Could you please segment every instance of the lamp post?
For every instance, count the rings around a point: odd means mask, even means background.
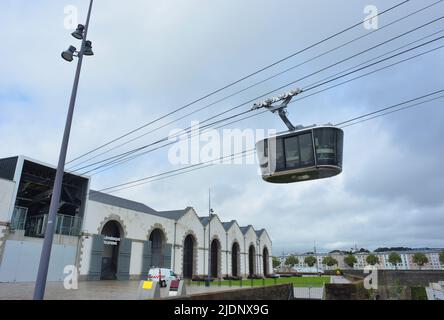
[[[256,261],[257,259],[257,264],[256,271],[257,275],[260,275],[260,240],[258,239],[256,240],[257,248],[257,256]]]
[[[69,62],[73,61],[74,57],[78,57],[78,62],[71,95],[61,148],[56,173],[51,200],[43,245],[40,260],[34,293],[33,300],[42,300],[44,297],[50,258],[53,240],[55,224],[59,207],[67,150],[73,115],[76,98],[83,58],[84,55],[89,56],[93,55],[92,46],[92,42],[87,40],[87,35],[92,8],[94,0],[90,0],[87,18],[85,25],[79,25],[72,35],[76,39],[82,40],[81,49],[77,52],[75,47],[71,46],[61,54],[63,59]]]
[[[208,230],[208,268],[207,281],[205,282],[205,286],[208,287],[210,286],[211,276],[211,231],[210,233],[211,228],[210,227],[213,210],[212,208],[211,210],[211,190],[209,189],[209,211]]]

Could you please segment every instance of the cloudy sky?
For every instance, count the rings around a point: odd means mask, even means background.
[[[133,1],[95,0],[89,35],[96,56],[85,58],[71,136],[68,159],[71,159],[185,104],[358,22],[365,19],[364,7],[374,5],[381,11],[402,1],[328,0],[195,0]],[[311,250],[315,241],[319,250],[348,249],[355,245],[372,249],[382,246],[443,247],[444,209],[442,160],[444,155],[443,99],[346,128],[343,173],[332,179],[287,185],[273,185],[262,182],[255,165],[220,165],[121,191],[116,195],[143,202],[158,210],[177,209],[192,205],[201,216],[208,212],[208,188],[212,189],[212,206],[222,220],[236,219],[240,225],[253,224],[256,229],[266,227],[273,241],[273,254],[280,254],[282,250],[300,252]],[[84,22],[88,0],[46,1],[4,0],[1,5],[0,94],[0,157],[22,154],[53,164],[57,162],[75,66],[60,59],[60,52],[72,44],[79,46],[66,27],[67,17],[65,10],[70,4],[78,8],[80,22]],[[289,109],[291,121],[298,124],[336,123],[444,88],[443,48],[404,63],[294,103]],[[352,43],[342,48],[173,124],[115,151],[122,152],[157,140],[176,128],[186,128],[194,121],[202,120],[384,41],[444,15],[444,5],[442,1],[432,7]],[[92,188],[99,189],[177,168],[168,161],[168,149],[164,148],[92,177]],[[372,32],[360,26],[188,108],[189,112],[360,36]],[[444,29],[444,19],[427,26],[318,74],[288,88],[302,87]],[[245,129],[286,129],[277,117],[267,113],[226,127]],[[379,18],[379,28],[437,1],[413,0]],[[397,58],[397,60],[444,45],[442,39]],[[183,115],[184,111],[145,129],[142,133]],[[247,110],[247,106],[230,114]],[[426,40],[442,36],[442,32]]]

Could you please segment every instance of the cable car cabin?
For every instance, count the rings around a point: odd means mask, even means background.
[[[258,142],[256,145],[257,154],[261,169],[262,177],[265,181],[272,183],[291,183],[332,177],[342,172],[343,138],[343,131],[333,126],[327,125],[309,127],[277,135]]]

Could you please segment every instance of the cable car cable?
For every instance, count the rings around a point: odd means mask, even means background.
[[[329,80],[323,82],[314,86],[304,89],[304,92],[311,90],[334,81],[365,69],[403,54],[414,50],[418,48],[442,39],[444,36],[442,36],[435,39],[426,42],[422,44],[406,50],[386,58],[373,63]],[[129,151],[94,163],[83,167],[76,170],[81,170],[88,167],[121,157],[129,155],[147,148],[148,147],[168,140],[168,136],[164,138],[149,144]],[[214,122],[204,126],[204,128],[220,122],[228,120],[250,112],[251,110],[246,111]],[[239,107],[239,106],[230,109],[229,110],[205,120],[202,123],[206,122],[213,119],[218,116],[222,114],[233,110]],[[288,85],[285,85],[262,96],[268,95],[278,90],[286,87]],[[185,133],[189,133],[193,130],[190,126]],[[404,60],[404,61],[413,59],[417,56],[415,56]],[[258,99],[253,99],[249,101],[250,103]],[[289,84],[289,85],[294,84],[294,81]],[[351,81],[351,80],[344,82],[346,83]],[[240,106],[246,105],[245,103]],[[385,68],[381,68],[379,71]],[[437,50],[438,48],[432,49]],[[177,137],[178,135],[172,136]],[[374,71],[370,73],[377,72]],[[426,53],[422,53],[421,55]],[[182,135],[183,133],[179,134]]]
[[[398,39],[411,33],[444,19],[444,16],[440,16],[442,17],[437,18],[401,34],[383,42],[369,48],[337,62],[314,72],[291,82],[284,85],[276,89],[266,93],[258,97],[236,106],[218,114],[207,119],[200,123],[204,123],[215,118],[239,108],[243,106],[251,103],[263,97],[271,94],[286,87],[308,78],[338,65],[349,60],[366,53],[388,43]],[[330,82],[337,80],[338,78],[329,80],[329,81],[304,90],[307,91],[323,85]],[[386,60],[390,59],[396,56],[404,53],[409,51],[405,51],[393,56],[386,59]],[[70,170],[81,170],[87,166],[79,168],[70,168]],[[155,143],[159,143],[166,140],[165,139],[161,139]],[[102,161],[107,161],[111,158],[107,158]],[[369,66],[361,68],[361,70],[369,67]],[[88,166],[96,165],[98,163],[95,163]],[[350,72],[349,74],[343,75],[346,76],[354,72]],[[415,47],[410,50],[416,49]],[[380,62],[375,62],[376,64]],[[138,151],[137,149],[134,150]]]
[[[409,0],[405,0],[367,19],[359,22],[317,42],[303,49],[289,55],[279,60],[241,78],[207,94],[191,102],[168,113],[132,130],[125,134],[113,139],[108,142],[97,147],[65,163],[69,164],[104,147],[122,139],[146,127],[171,115],[211,96],[235,85],[241,82],[277,65],[293,57],[311,49],[323,43],[359,26],[364,22],[369,21],[375,18],[393,10],[411,1]]]
[[[354,58],[376,48],[393,41],[413,32],[444,19],[444,15],[419,26],[401,34],[383,42],[369,48],[333,64],[323,68],[303,77],[286,84],[278,88],[268,92],[258,97],[236,106],[218,114],[207,119],[201,122],[202,123],[206,122],[222,115],[230,112],[243,106],[251,103],[261,98],[269,95],[288,86],[292,85],[298,82],[306,79],[319,73],[329,69]],[[369,67],[378,63],[383,62],[392,58],[410,51],[422,46],[422,45],[416,47],[399,53],[395,55],[379,61],[371,65],[363,67],[359,69],[344,75],[334,78],[312,87],[303,90],[308,91],[336,80]],[[80,168],[70,168],[70,170],[81,170],[87,167],[95,165],[98,163],[104,162],[117,157],[119,157],[115,156],[103,160]],[[168,139],[169,138],[164,138],[153,143],[155,144],[160,143]],[[130,151],[130,153],[136,152],[140,150],[140,148],[135,148],[134,151]],[[431,41],[424,44],[423,45],[436,41],[442,38],[442,37]],[[141,147],[143,149],[152,145],[153,144],[149,144],[144,147]],[[186,130],[188,130],[192,127],[190,127]]]
[[[128,186],[125,188],[119,189],[119,191],[127,188],[131,188],[136,186],[129,186],[129,185],[147,180],[168,174],[175,173],[188,169],[193,168],[213,162],[215,162],[231,157],[239,155],[243,155],[249,152],[255,151],[252,149],[222,157],[218,159],[211,160],[197,164],[191,165],[186,167],[173,170],[143,178],[132,181],[114,186],[101,189],[99,192],[110,190],[124,186]],[[365,114],[339,123],[335,126],[339,126],[345,124],[382,112],[416,101],[444,92],[444,89],[442,89],[406,101]],[[340,127],[343,128],[379,117],[404,110],[421,105],[444,98],[444,95],[442,95],[437,97],[418,102],[412,105],[406,106],[368,119],[362,120],[358,122]]]
[[[265,79],[255,83],[243,89],[237,91],[218,100],[197,109],[180,117],[133,138],[125,142],[104,151],[78,163],[76,166],[78,166],[110,152],[157,131],[171,124],[181,120],[226,100],[259,85],[277,77],[305,64],[315,60],[327,54],[335,51],[363,38],[371,35],[410,17],[443,2],[444,0],[440,0],[415,11],[375,30],[353,39],[336,47],[296,65],[286,69]]]

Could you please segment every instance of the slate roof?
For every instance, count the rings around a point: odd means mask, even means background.
[[[187,213],[186,212],[191,208],[189,207],[186,208],[181,210],[162,211],[157,212],[157,214],[163,217],[175,220],[177,221],[178,220],[183,216]]]
[[[208,216],[200,216],[202,217],[198,217],[204,227],[205,226],[208,224],[209,218]],[[217,216],[216,214],[211,214],[212,219],[213,218]]]
[[[124,208],[135,211],[142,212],[150,214],[154,214],[157,215],[157,211],[146,205],[142,203],[122,198],[118,197],[108,194],[96,191],[91,190],[89,196],[89,200],[98,202],[118,207]]]
[[[236,222],[237,221],[233,220],[229,222],[222,222],[224,228],[227,232],[230,229],[232,225],[236,223]]]
[[[178,220],[191,208],[189,207],[180,210],[162,211],[157,211],[146,205],[142,203],[118,197],[96,191],[91,190],[89,197],[89,200],[127,209],[154,215],[169,219]]]
[[[251,227],[253,226],[250,225],[241,227],[240,228],[243,234],[246,234],[247,233],[249,228],[253,228]]]
[[[256,234],[258,238],[260,237],[265,230],[266,229],[262,229],[254,232],[256,233]]]
[[[202,225],[206,226],[208,224],[209,218],[210,217],[199,217],[200,222],[201,220]]]

